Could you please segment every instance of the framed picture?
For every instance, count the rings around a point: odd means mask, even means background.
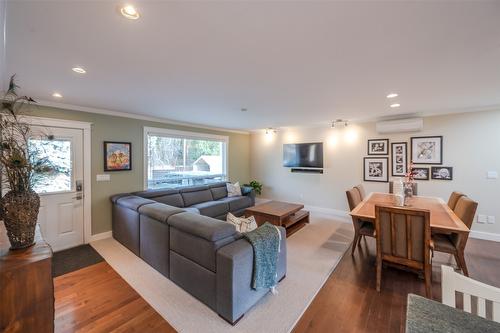
[[[451,167],[445,167],[440,166],[436,167],[432,167],[431,170],[431,175],[432,179],[439,180],[453,180],[453,168]]]
[[[368,155],[388,155],[389,149],[389,139],[371,139],[373,140],[368,140]]]
[[[443,148],[443,136],[429,136],[427,137],[411,137],[411,159],[412,163],[417,164],[442,164]]]
[[[419,167],[415,167],[417,168],[413,168],[412,171],[415,180],[429,180],[429,168]]]
[[[377,157],[379,158],[371,157],[364,157],[364,181],[381,182],[388,182],[388,157]]]
[[[116,142],[104,141],[104,171],[121,171],[132,170],[132,161],[131,142]]]
[[[392,170],[392,176],[405,176],[407,172],[407,142],[398,142],[396,143],[391,143]]]

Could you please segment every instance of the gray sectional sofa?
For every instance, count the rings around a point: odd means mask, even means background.
[[[201,186],[170,190],[154,190],[115,195],[111,199],[113,206],[112,221],[113,237],[162,274],[211,308],[227,321],[234,324],[261,298],[266,294],[269,290],[252,290],[251,285],[253,266],[253,248],[231,224],[223,221],[229,211],[236,215],[242,215],[246,207],[254,206],[255,198],[253,191],[243,188],[245,195],[238,197],[227,197],[226,183],[220,183],[207,186]],[[286,240],[285,229],[280,227],[282,238],[278,263],[278,280],[284,279],[286,272]]]

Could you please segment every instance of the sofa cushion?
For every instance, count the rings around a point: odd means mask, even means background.
[[[216,254],[218,249],[236,240],[239,234],[235,233],[227,237],[219,239],[215,241],[210,241],[187,232],[183,231],[171,226],[170,229],[170,250],[194,262],[198,265],[202,266],[215,273],[216,263]]]
[[[139,196],[172,206],[181,208],[184,207],[184,202],[179,190],[173,189],[162,189],[158,190],[149,190],[145,191],[135,192],[132,194]]]
[[[208,186],[197,186],[195,187],[190,187],[184,188],[180,190],[185,206],[187,207],[203,202],[212,201],[213,199],[212,194]]]
[[[116,202],[117,205],[125,207],[137,211],[141,206],[155,203],[155,201],[147,199],[133,195],[128,195],[130,196],[124,196],[117,199]]]
[[[191,207],[186,207],[182,209],[186,212],[187,212],[195,214],[198,214],[199,216],[200,212],[197,208]]]
[[[166,223],[167,219],[172,215],[184,212],[183,209],[167,205],[160,203],[153,203],[155,204],[150,204],[142,206],[138,209],[140,213],[161,222]]]
[[[228,197],[217,200],[220,202],[224,202],[229,204],[229,211],[233,212],[236,211],[247,208],[252,206],[252,202],[251,198],[244,196],[238,196],[234,197]]]
[[[212,193],[213,199],[214,200],[218,200],[222,198],[227,197],[228,194],[227,189],[226,183],[223,183],[222,186],[211,186],[210,189]]]
[[[214,219],[206,216],[198,215],[186,212],[173,215],[168,218],[167,223],[171,226],[185,232],[205,239],[209,241],[216,241],[230,236],[236,234],[236,228],[232,224]]]
[[[207,201],[209,202],[204,202],[193,205],[191,208],[195,208],[199,210],[200,214],[203,215],[211,217],[216,217],[227,214],[228,210],[229,212],[229,207],[228,203],[224,202],[216,201]]]

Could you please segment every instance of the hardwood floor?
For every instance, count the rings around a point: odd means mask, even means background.
[[[356,250],[354,257],[348,251],[304,314],[294,329],[293,333],[310,332],[404,332],[407,293],[425,294],[424,282],[414,274],[387,267],[383,270],[381,292],[377,293],[375,286],[375,241],[368,237]],[[176,332],[173,328],[126,283],[107,263],[103,262],[59,277],[54,279],[55,291],[55,322],[56,332],[74,332],[78,331],[93,332]],[[470,239],[465,252],[471,278],[500,287],[500,243]],[[441,297],[440,278],[440,263],[449,263],[450,256],[436,252],[433,268],[433,299],[440,301]]]
[[[176,332],[150,305],[117,274],[105,261],[58,277],[54,279],[55,299],[55,332],[170,332]]]
[[[361,246],[356,249],[354,256],[348,251],[293,330],[294,333],[313,332],[405,332],[406,304],[407,293],[413,293],[425,296],[424,282],[414,274],[388,267],[383,270],[381,292],[377,292],[375,288],[376,279],[375,270],[375,241],[367,237],[366,242],[361,240]],[[500,243],[479,240],[469,239],[466,249],[466,259],[471,277],[488,284],[500,287]],[[440,272],[440,263],[449,263],[450,256],[442,253],[435,253],[432,278],[433,297],[436,301],[441,301]]]

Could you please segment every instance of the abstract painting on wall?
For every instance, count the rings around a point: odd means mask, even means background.
[[[104,141],[104,171],[121,171],[132,170],[131,142],[114,142]]]

